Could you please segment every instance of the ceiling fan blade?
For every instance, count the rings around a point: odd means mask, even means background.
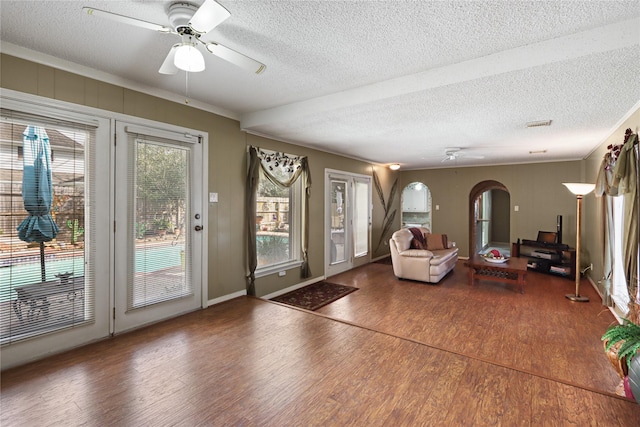
[[[204,2],[192,17],[189,23],[190,27],[195,31],[201,34],[207,33],[231,16],[230,12],[220,4],[213,0],[205,0]]]
[[[162,74],[166,74],[171,75],[177,74],[179,70],[176,66],[174,62],[175,56],[177,49],[181,44],[175,44],[170,50],[168,54],[160,68],[158,72]]]
[[[244,55],[218,43],[210,42],[206,43],[206,47],[209,52],[239,67],[257,74],[261,73],[266,69],[266,65]]]
[[[123,23],[136,26],[143,28],[149,29],[154,31],[166,33],[171,33],[175,31],[169,27],[149,22],[126,16],[98,9],[87,7],[83,7],[83,10],[89,15],[94,16],[98,16],[106,18]]]

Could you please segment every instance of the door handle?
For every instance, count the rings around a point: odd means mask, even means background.
[[[197,225],[194,227],[195,231],[201,231],[203,230],[203,226],[199,225]]]

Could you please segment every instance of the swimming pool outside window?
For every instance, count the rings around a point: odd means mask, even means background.
[[[3,345],[60,329],[81,326],[95,319],[94,284],[94,267],[90,245],[95,231],[89,206],[93,196],[91,166],[95,160],[91,147],[95,140],[95,128],[83,124],[60,121],[2,109],[0,150],[0,251],[0,341]],[[49,177],[50,183],[36,186],[39,196],[33,200],[33,185],[27,179],[35,171],[36,181]],[[42,229],[44,234],[33,234],[32,227],[38,229],[45,217],[55,225]],[[40,154],[46,169],[36,170]],[[29,216],[33,218],[28,230],[25,221]],[[38,209],[29,206],[36,201]],[[43,144],[36,144],[38,138]]]
[[[252,146],[248,148],[247,192],[245,196],[248,240],[248,258],[247,293],[255,296],[255,277],[270,274],[301,266],[300,278],[307,278],[311,276],[308,260],[308,241],[309,237],[308,220],[308,208],[311,183],[308,161],[306,157],[268,150]]]

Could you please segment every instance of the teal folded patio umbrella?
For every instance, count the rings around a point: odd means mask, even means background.
[[[59,230],[50,213],[53,197],[53,192],[51,168],[51,152],[49,138],[44,128],[28,125],[23,133],[23,174],[22,193],[24,206],[29,214],[17,228],[19,238],[26,242],[40,242],[41,275],[43,283],[46,279],[44,251],[44,242],[54,240]]]

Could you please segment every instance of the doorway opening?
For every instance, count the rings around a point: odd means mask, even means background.
[[[510,195],[508,189],[501,182],[490,180],[478,183],[471,191],[469,197],[469,239],[470,256],[492,249],[496,249],[506,256],[510,256]]]
[[[431,196],[429,188],[423,182],[412,182],[405,187],[402,193],[402,227],[425,227],[432,231],[431,200]]]

